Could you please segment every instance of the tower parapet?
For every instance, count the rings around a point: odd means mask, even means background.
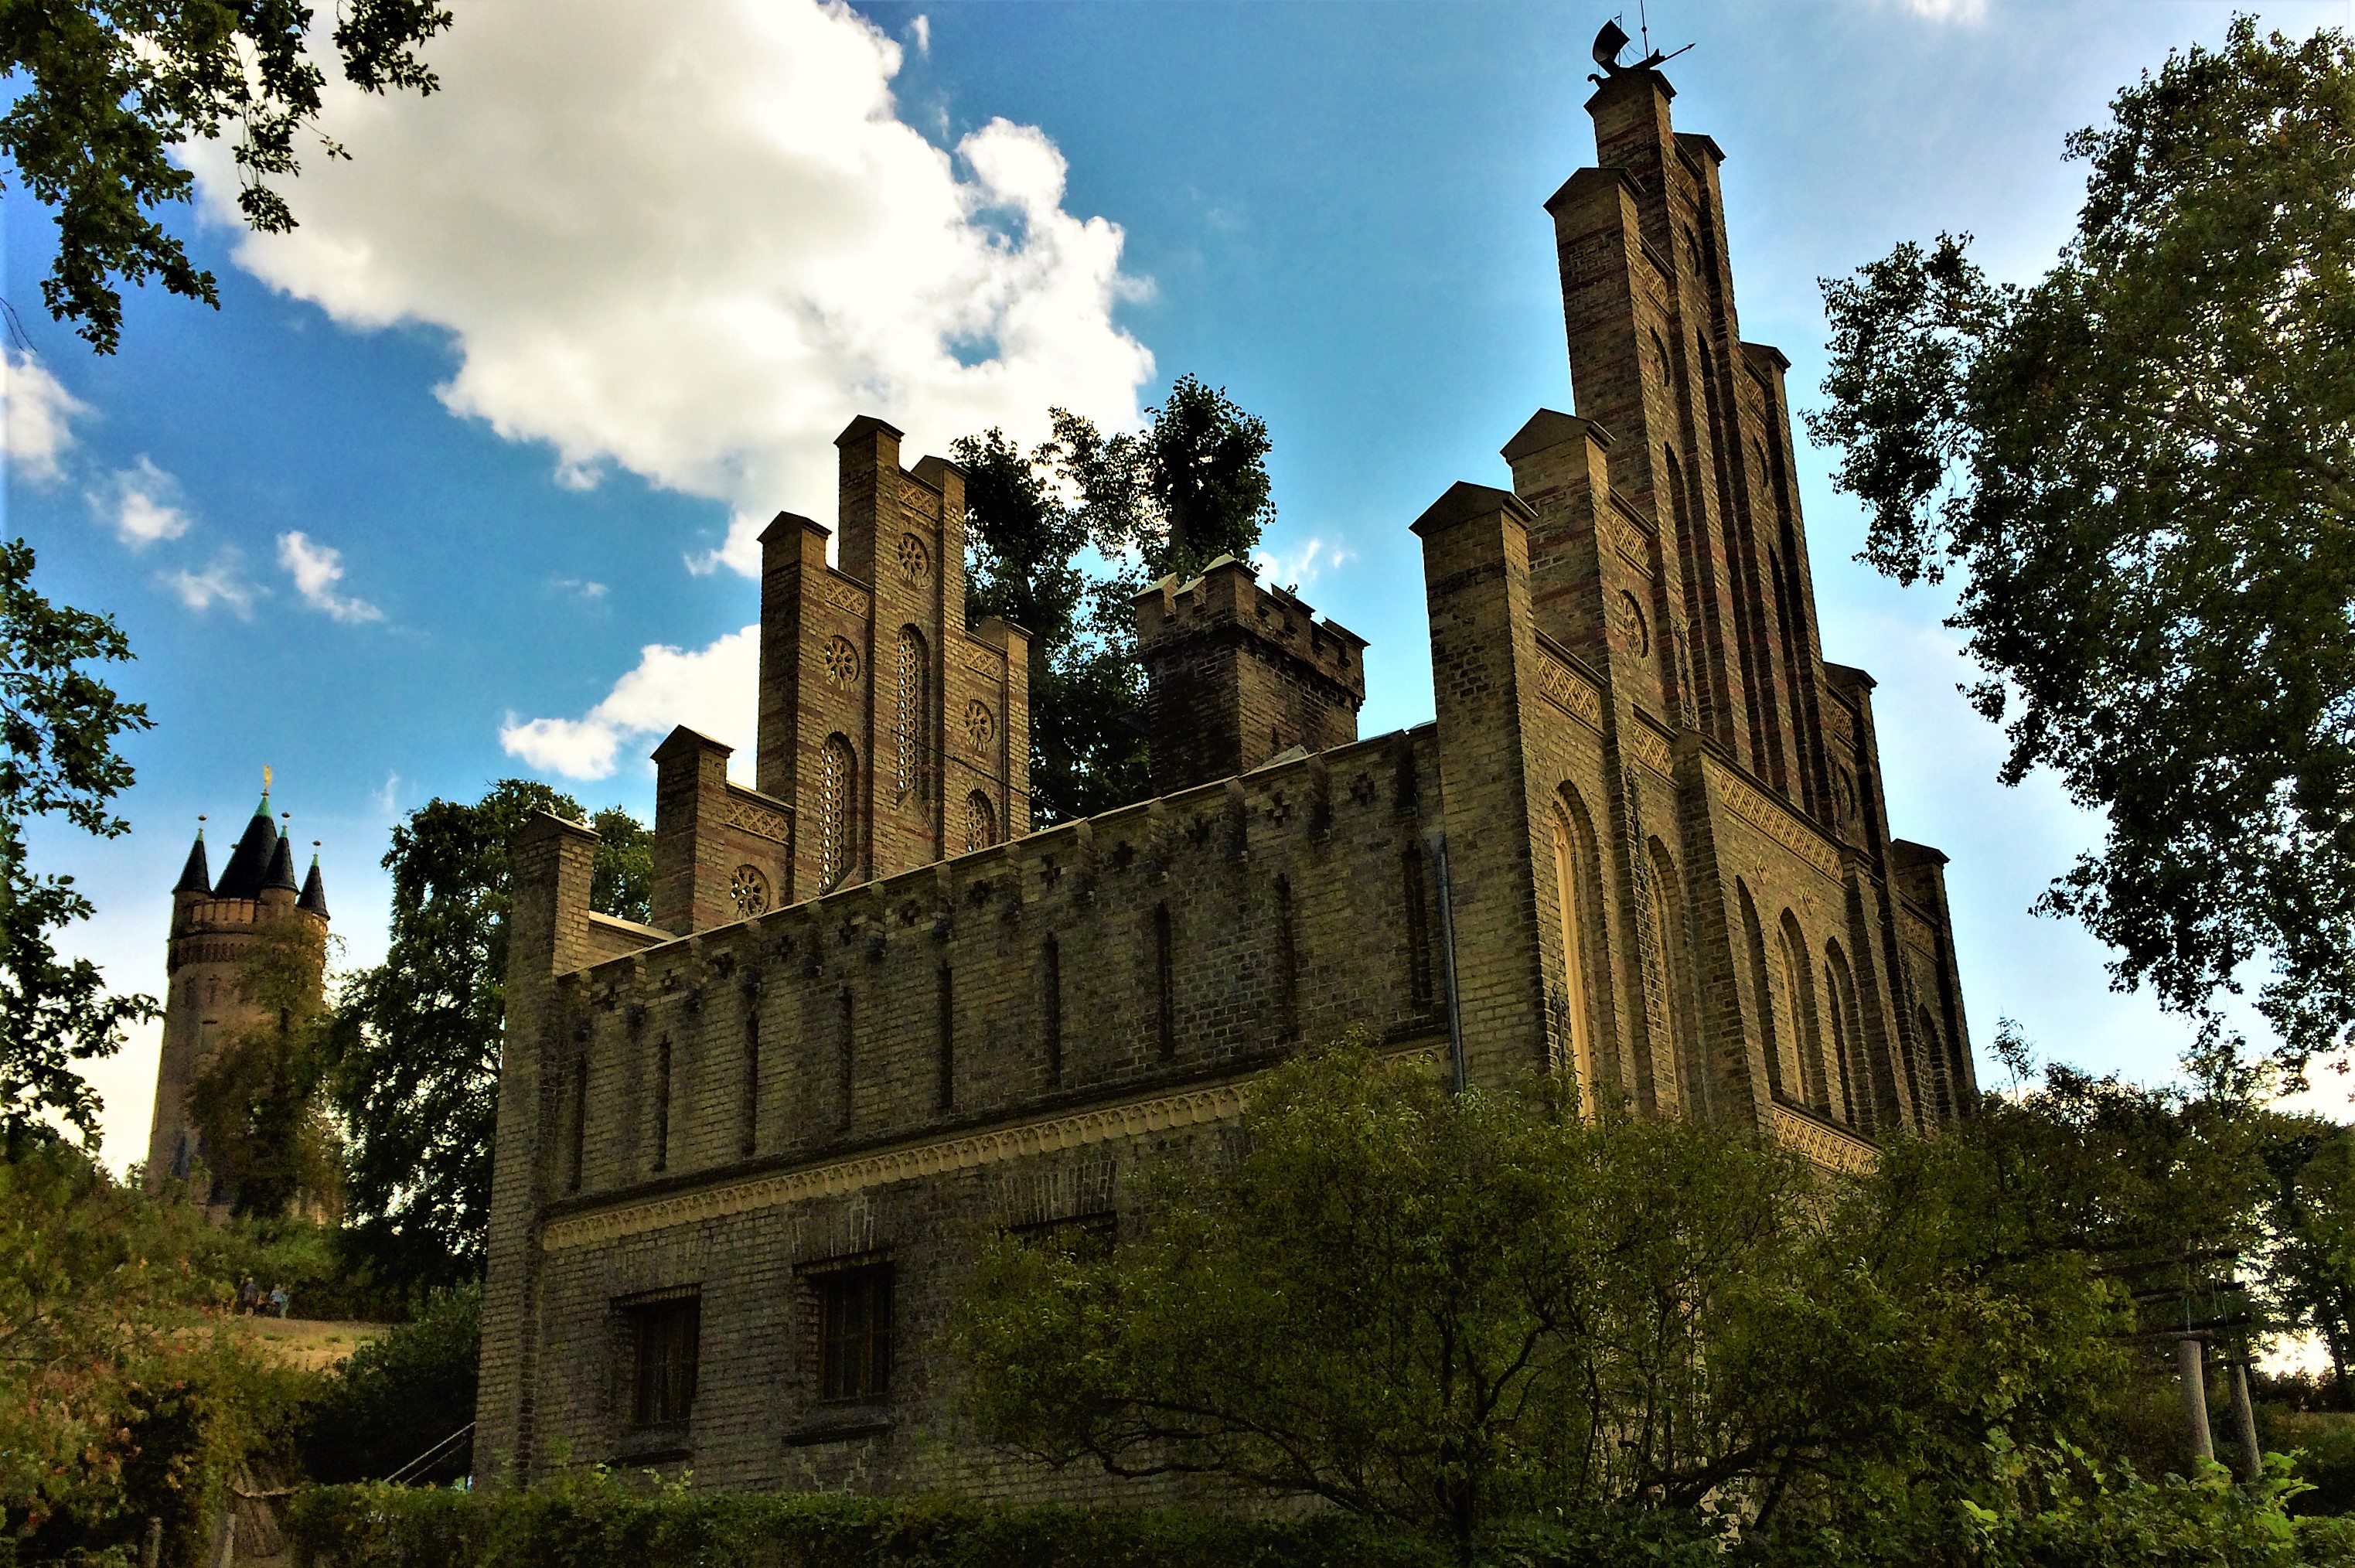
[[[1152,787],[1157,795],[1250,771],[1296,745],[1313,753],[1349,743],[1357,739],[1357,716],[1365,696],[1363,638],[1326,619],[1290,592],[1261,587],[1250,564],[1222,555],[1189,581],[1166,577],[1135,598],[1139,656],[1148,678],[1147,721],[1152,749]]]

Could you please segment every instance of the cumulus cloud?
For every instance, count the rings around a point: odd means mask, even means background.
[[[334,590],[344,575],[340,551],[312,541],[302,530],[282,533],[277,539],[279,564],[289,573],[299,595],[307,604],[343,623],[358,624],[382,620],[383,611],[364,600],[337,594]]]
[[[1327,571],[1355,558],[1354,553],[1320,537],[1311,537],[1289,551],[1263,551],[1254,556],[1252,563],[1264,582],[1309,589]]]
[[[157,542],[177,539],[186,532],[191,523],[177,481],[143,453],[130,469],[117,471],[88,496],[93,511],[132,549],[143,549]]]
[[[736,748],[730,772],[747,771],[752,763],[757,698],[758,626],[749,625],[694,652],[660,645],[644,646],[638,665],[617,682],[606,698],[579,720],[510,718],[500,732],[504,750],[533,765],[573,779],[592,780],[611,776],[624,741],[648,741],[681,724]]]
[[[255,602],[263,592],[243,574],[240,554],[232,549],[224,550],[202,571],[181,569],[159,573],[157,581],[193,611],[204,613],[218,604],[242,620],[250,620]]]
[[[74,444],[71,420],[90,411],[88,405],[74,398],[32,354],[9,348],[0,359],[0,421],[5,421],[5,450],[11,477],[43,485],[56,484],[62,475],[60,458]]]
[[[1138,285],[1121,272],[1122,230],[1062,210],[1064,160],[1040,131],[995,120],[944,152],[900,118],[891,90],[903,46],[846,6],[805,0],[677,0],[652,31],[637,0],[480,0],[431,53],[442,91],[372,97],[331,81],[326,123],[354,156],[305,169],[294,233],[243,238],[237,259],[266,282],[358,328],[425,322],[452,333],[458,368],[438,393],[453,412],[484,420],[506,438],[547,443],[562,482],[586,485],[610,466],[731,507],[735,520],[712,560],[754,572],[759,528],[780,507],[823,514],[835,485],[832,439],[855,414],[874,412],[908,431],[912,455],[993,424],[1035,439],[1052,403],[1126,427],[1152,357],[1113,317]],[[200,142],[186,150],[208,202],[226,217],[239,186],[229,146]]]
[[[920,54],[929,55],[931,48],[931,32],[928,16],[920,14],[909,23],[906,31]]]

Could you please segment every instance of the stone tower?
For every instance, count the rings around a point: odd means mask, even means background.
[[[207,848],[201,827],[175,888],[167,945],[168,988],[145,1173],[150,1189],[202,1172],[208,1181],[201,1199],[210,1207],[225,1206],[229,1196],[221,1172],[206,1169],[201,1137],[188,1120],[187,1097],[195,1079],[220,1044],[257,1020],[256,1011],[240,993],[240,965],[260,930],[283,920],[309,922],[323,973],[329,916],[316,853],[304,882],[295,879],[292,842],[277,827],[266,788],[217,884],[209,877]]]

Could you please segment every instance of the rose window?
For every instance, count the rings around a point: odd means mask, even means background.
[[[837,686],[847,689],[857,680],[859,671],[858,655],[852,644],[843,637],[836,636],[828,640],[823,653],[823,663],[829,676]]]
[[[731,878],[730,896],[739,919],[748,919],[765,912],[770,907],[770,891],[767,878],[757,867],[747,864],[737,867]]]
[[[969,703],[965,712],[964,727],[969,749],[975,757],[986,757],[994,729],[993,716],[988,707],[978,699]]]
[[[922,541],[912,534],[904,534],[898,546],[898,562],[901,575],[910,584],[920,583],[927,577],[930,566],[928,552]]]

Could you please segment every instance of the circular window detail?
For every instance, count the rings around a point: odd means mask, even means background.
[[[986,757],[994,731],[994,719],[990,709],[982,700],[975,699],[969,703],[965,711],[964,726],[968,748],[976,758]]]
[[[849,641],[838,635],[829,639],[823,652],[823,663],[829,677],[837,687],[847,689],[858,679],[860,667],[858,652]]]
[[[747,864],[738,866],[731,876],[730,897],[739,919],[748,919],[764,912],[770,907],[771,896],[767,877],[756,867]]]
[[[1638,656],[1648,656],[1650,650],[1648,627],[1640,605],[1633,594],[1623,591],[1617,600],[1617,617],[1623,636]]]
[[[898,547],[898,565],[903,579],[911,584],[922,583],[929,574],[930,567],[929,554],[922,541],[912,534],[903,534]]]

